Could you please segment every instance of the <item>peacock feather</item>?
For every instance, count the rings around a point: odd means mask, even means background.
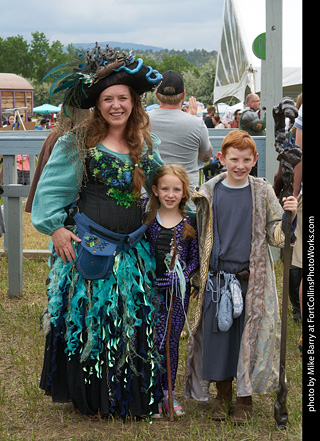
[[[137,92],[141,94],[155,87],[162,79],[162,75],[158,72],[150,67],[143,67],[143,60],[139,58],[136,62],[132,52],[120,52],[110,48],[108,44],[103,49],[96,43],[92,50],[76,50],[72,61],[56,66],[47,73],[42,80],[43,81],[49,77],[53,77],[53,82],[50,88],[50,99],[55,94],[64,91],[63,106],[63,110],[66,115],[70,117],[68,108],[83,108],[84,102],[90,107],[94,105],[91,100],[96,89],[94,85],[103,79],[114,73],[119,73],[123,79],[123,74],[130,77],[134,77],[139,74],[139,83],[143,86],[138,88]],[[131,65],[135,62],[135,65]]]
[[[130,64],[135,60],[131,50],[128,54],[124,52],[120,53],[112,49],[107,45],[103,51],[97,42],[95,46],[91,51],[87,50],[76,49],[74,55],[74,59],[67,63],[61,64],[53,68],[43,77],[42,82],[49,77],[55,78],[50,88],[50,99],[55,94],[65,90],[69,90],[64,99],[64,104],[67,106],[72,98],[75,104],[80,103],[80,98],[85,93],[85,89],[101,79],[107,76],[120,67]]]

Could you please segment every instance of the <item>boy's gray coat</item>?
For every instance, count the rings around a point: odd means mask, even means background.
[[[245,302],[245,325],[242,337],[238,364],[237,381],[237,396],[248,396],[255,392],[266,393],[278,387],[279,356],[280,350],[280,320],[275,278],[269,245],[280,247],[284,247],[284,234],[281,227],[283,210],[269,182],[263,178],[249,177],[253,202],[252,219],[252,236],[250,260],[250,275]],[[212,204],[215,184],[226,177],[225,173],[215,177],[194,191],[192,199],[197,207],[197,218],[199,241],[200,263],[200,288],[195,317],[188,343],[188,351],[184,389],[185,398],[194,398],[202,401],[208,399],[209,382],[202,380],[202,310],[210,256],[213,244],[213,227]]]

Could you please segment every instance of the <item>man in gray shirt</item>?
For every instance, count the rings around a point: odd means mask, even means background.
[[[162,160],[167,164],[174,163],[178,163],[185,167],[188,173],[190,180],[190,194],[199,183],[199,174],[198,159],[203,162],[207,162],[210,158],[212,153],[212,147],[209,139],[208,130],[202,118],[192,115],[181,110],[185,95],[183,76],[179,73],[171,70],[163,73],[163,80],[155,92],[160,104],[160,108],[149,111],[152,132],[158,136],[161,141],[159,150]],[[193,203],[189,205],[192,207]]]

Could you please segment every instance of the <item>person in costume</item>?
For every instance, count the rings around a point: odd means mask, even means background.
[[[269,246],[284,247],[284,209],[292,212],[293,232],[296,224],[297,200],[292,196],[285,198],[282,209],[270,183],[264,178],[256,178],[248,174],[258,158],[255,142],[247,132],[239,130],[229,133],[224,139],[218,156],[221,163],[228,170],[208,181],[195,191],[192,198],[197,208],[197,222],[200,256],[200,288],[192,334],[189,339],[184,390],[185,397],[208,401],[210,382],[216,382],[217,394],[213,404],[212,419],[223,420],[229,415],[232,401],[232,381],[236,379],[236,401],[233,422],[239,424],[252,416],[252,396],[254,392],[267,393],[277,388],[278,380],[280,345],[280,322],[275,277]]]
[[[97,45],[91,52],[77,52],[77,64],[59,66],[48,73],[56,78],[51,88],[51,94],[64,90],[63,111],[74,120],[74,124],[66,123],[68,131],[58,138],[38,182],[31,211],[32,224],[41,232],[52,236],[53,256],[47,291],[48,305],[43,322],[46,332],[45,354],[40,386],[56,402],[71,401],[82,414],[93,416],[119,415],[123,420],[128,416],[141,418],[157,412],[162,393],[159,381],[160,358],[156,344],[155,327],[157,315],[154,286],[155,262],[150,255],[150,249],[144,233],[146,227],[142,221],[143,206],[140,199],[144,188],[150,192],[153,175],[162,162],[158,150],[159,139],[149,131],[149,119],[143,108],[140,95],[153,89],[163,78],[159,73],[144,65],[142,59],[135,59],[131,53],[118,53],[107,46],[103,49]],[[78,111],[87,113],[80,124],[76,124]]]
[[[168,314],[172,298],[172,325],[170,337],[170,358],[172,389],[174,391],[179,355],[179,340],[185,321],[188,309],[190,293],[190,280],[197,270],[199,265],[198,243],[195,229],[192,227],[190,217],[186,215],[186,205],[190,195],[188,175],[184,167],[178,164],[170,164],[159,168],[154,176],[152,191],[146,223],[148,225],[147,238],[150,244],[151,253],[156,259],[156,282],[160,297],[160,303],[159,320],[157,324],[157,334],[159,351],[163,356],[161,379],[161,383],[164,395],[163,404],[164,409],[169,412],[168,395],[168,376],[166,366],[166,353],[165,349],[167,334]],[[184,410],[177,400],[174,393],[174,413],[178,416],[184,415]],[[174,251],[174,229],[176,233],[176,246]],[[162,409],[160,405],[158,417],[162,417]]]

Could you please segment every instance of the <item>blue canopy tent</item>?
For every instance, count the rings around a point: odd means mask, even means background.
[[[43,104],[43,105],[36,107],[33,109],[33,113],[57,113],[61,111],[61,108],[59,107],[48,104]]]

